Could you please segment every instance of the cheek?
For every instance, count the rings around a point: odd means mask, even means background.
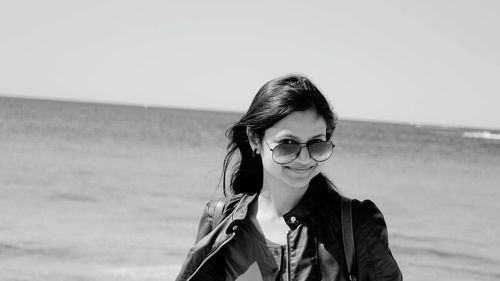
[[[266,173],[273,176],[274,177],[282,177],[286,176],[285,166],[277,163],[272,159],[272,155],[262,155],[262,159],[263,169]]]
[[[269,172],[276,173],[282,170],[282,165],[275,163],[273,159],[271,158],[262,158],[263,168],[265,170]]]
[[[278,165],[279,164],[275,163],[272,157],[272,152],[270,151],[263,151],[261,154],[261,158],[264,166],[274,165]]]

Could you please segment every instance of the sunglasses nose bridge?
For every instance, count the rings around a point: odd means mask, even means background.
[[[298,145],[300,149],[297,155],[296,159],[303,160],[308,160],[309,158],[312,159],[310,153],[309,148],[307,144],[298,144]],[[307,153],[307,158],[303,152],[304,148]]]

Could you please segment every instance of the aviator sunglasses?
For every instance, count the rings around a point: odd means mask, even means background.
[[[303,147],[306,147],[308,151],[310,157],[317,162],[322,162],[328,160],[332,154],[333,150],[335,146],[330,140],[324,141],[319,140],[313,141],[306,143],[281,143],[277,145],[272,149],[264,138],[264,141],[272,153],[272,157],[275,162],[279,164],[287,164],[295,160],[300,154]]]

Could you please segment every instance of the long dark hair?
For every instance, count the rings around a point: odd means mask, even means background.
[[[254,136],[261,140],[267,129],[291,113],[296,111],[315,110],[326,121],[326,138],[330,139],[336,125],[337,118],[327,100],[319,90],[307,77],[300,75],[288,75],[271,80],[263,85],[256,94],[247,112],[242,118],[226,131],[226,136],[229,140],[227,151],[223,164],[223,171],[221,177],[223,184],[224,194],[227,195],[227,191],[236,194],[242,193],[249,194],[255,194],[261,190],[263,181],[263,172],[262,161],[259,155],[253,155],[247,134],[247,127]],[[241,158],[232,167],[230,183],[229,188],[226,183],[226,178],[231,161],[238,150]],[[324,184],[333,188],[333,183],[320,173],[313,179],[315,183]]]

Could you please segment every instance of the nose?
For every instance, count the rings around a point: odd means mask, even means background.
[[[304,147],[301,147],[301,151],[299,153],[298,157],[296,159],[299,163],[306,164],[310,162],[312,158],[310,157],[309,152],[306,146],[302,146]]]

